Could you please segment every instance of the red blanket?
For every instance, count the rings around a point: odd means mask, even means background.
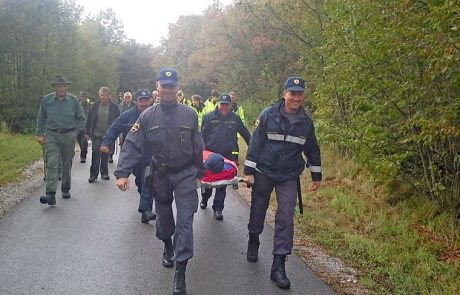
[[[230,180],[237,176],[237,167],[236,163],[232,161],[225,158],[224,159],[224,166],[222,171],[218,173],[214,173],[209,170],[206,170],[204,177],[202,179],[203,182],[213,182],[223,180]],[[203,161],[206,161],[209,156],[210,155],[214,153],[209,151],[205,150],[203,152]]]

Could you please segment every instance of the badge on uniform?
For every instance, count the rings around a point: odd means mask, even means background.
[[[134,133],[138,131],[140,126],[140,124],[136,122],[132,127],[130,130],[131,133]]]
[[[260,122],[260,121],[258,118],[255,123],[255,127],[257,128]]]

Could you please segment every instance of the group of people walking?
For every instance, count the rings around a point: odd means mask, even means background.
[[[312,180],[310,190],[315,191],[319,188],[321,179],[321,165],[320,152],[311,118],[302,108],[305,92],[305,81],[299,77],[289,77],[284,84],[283,98],[261,112],[252,135],[244,125],[244,111],[236,103],[236,93],[221,94],[214,90],[204,105],[199,96],[193,96],[191,101],[186,100],[179,87],[179,76],[173,68],[164,68],[158,72],[155,97],[159,99],[153,105],[152,94],[143,88],[135,92],[136,106],[121,113],[117,105],[110,101],[107,89],[100,88],[99,99],[89,110],[85,121],[85,113],[76,97],[67,92],[70,82],[59,76],[53,84],[55,91],[43,99],[37,119],[37,141],[45,146],[48,168],[46,195],[39,199],[43,204],[56,205],[55,197],[58,181],[57,165],[62,161],[62,182],[61,189],[63,198],[70,198],[70,175],[76,135],[92,138],[93,160],[100,163],[110,153],[110,147],[120,135],[123,142],[115,172],[116,184],[123,192],[129,188],[128,176],[134,173],[140,197],[139,209],[142,223],[156,218],[156,237],[164,242],[162,262],[164,267],[175,267],[173,294],[186,294],[185,276],[187,263],[193,256],[193,219],[199,205],[204,210],[212,193],[211,189],[204,189],[200,203],[197,191],[206,168],[203,158],[204,148],[235,162],[239,162],[238,133],[249,146],[244,165],[244,181],[253,187],[248,228],[249,234],[247,256],[248,262],[258,262],[259,236],[262,232],[271,192],[275,189],[278,206],[275,218],[274,256],[270,277],[279,288],[290,288],[290,282],[285,273],[285,259],[292,251],[294,226],[293,219],[300,175],[306,166],[310,168]],[[216,188],[212,207],[215,220],[223,220],[223,213],[226,188]],[[91,164],[89,183],[93,183],[101,172],[101,179],[110,179],[105,165]],[[172,207],[175,200],[177,212],[175,221]],[[95,148],[101,155],[94,155]],[[154,201],[155,212],[151,211]]]

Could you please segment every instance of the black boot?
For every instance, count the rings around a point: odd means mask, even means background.
[[[152,220],[155,220],[156,218],[156,214],[150,211],[143,211],[141,217],[141,223],[147,223]]]
[[[201,209],[205,209],[207,208],[207,204],[208,200],[203,197],[202,198],[200,203],[200,207]]]
[[[177,262],[176,265],[174,281],[174,287],[173,294],[176,295],[184,295],[186,294],[186,290],[185,273],[186,269],[187,261],[182,261],[184,262]]]
[[[48,204],[48,205],[52,206],[56,205],[55,193],[46,193],[46,195],[41,197],[40,198],[40,203],[44,204]]]
[[[162,262],[163,266],[169,268],[173,266],[174,264],[173,255],[174,257],[174,251],[172,241],[171,239],[166,239],[168,240],[163,240],[164,244],[164,249]]]
[[[259,235],[255,234],[249,234],[248,248],[247,251],[247,260],[251,262],[257,262],[258,260],[258,251],[260,243],[259,239]]]
[[[280,255],[274,254],[273,263],[272,265],[270,279],[274,281],[278,287],[282,289],[286,289],[290,288],[290,282],[286,275],[285,269],[285,265],[286,255]]]

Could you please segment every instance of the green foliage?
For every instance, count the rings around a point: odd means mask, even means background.
[[[27,135],[14,135],[1,132],[0,135],[0,157],[2,160],[0,163],[0,186],[1,186],[16,179],[20,174],[23,168],[27,165],[41,157],[42,153],[41,147],[35,140],[33,136]]]
[[[108,86],[116,96],[119,90],[135,90],[139,87],[151,86],[153,82],[152,73],[152,48],[127,41],[123,31],[123,26],[111,9],[101,12],[94,18],[81,19],[82,8],[76,5],[74,1],[54,0],[50,1],[28,0],[5,0],[0,2],[0,83],[0,122],[5,123],[9,131],[27,133],[33,132],[35,128],[35,120],[41,97],[53,91],[51,82],[57,74],[62,74],[73,82],[69,92],[76,94],[83,90],[88,92],[96,99],[100,86]],[[136,70],[135,76],[132,70]]]
[[[296,239],[314,240],[336,256],[358,269],[361,283],[377,294],[457,294],[460,290],[460,282],[456,279],[460,274],[460,266],[458,261],[447,262],[442,257],[446,254],[451,254],[460,247],[460,235],[450,214],[440,212],[440,206],[426,198],[418,197],[406,198],[394,207],[387,204],[380,187],[376,187],[366,171],[356,163],[346,160],[327,149],[323,149],[323,155],[327,160],[322,163],[327,180],[318,193],[304,192],[305,215],[296,215]],[[307,173],[302,180],[307,184],[309,178]]]
[[[321,49],[325,60],[324,74],[315,94],[315,99],[321,107],[318,111],[321,129],[325,134],[326,142],[333,143],[372,169],[377,180],[403,182],[409,182],[415,190],[437,200],[447,208],[451,208],[460,202],[459,179],[460,162],[458,158],[460,132],[458,128],[460,105],[459,97],[460,59],[458,44],[459,6],[452,1],[425,2],[400,1],[389,4],[385,1],[329,1],[323,8],[328,17],[324,32],[324,43]]]

